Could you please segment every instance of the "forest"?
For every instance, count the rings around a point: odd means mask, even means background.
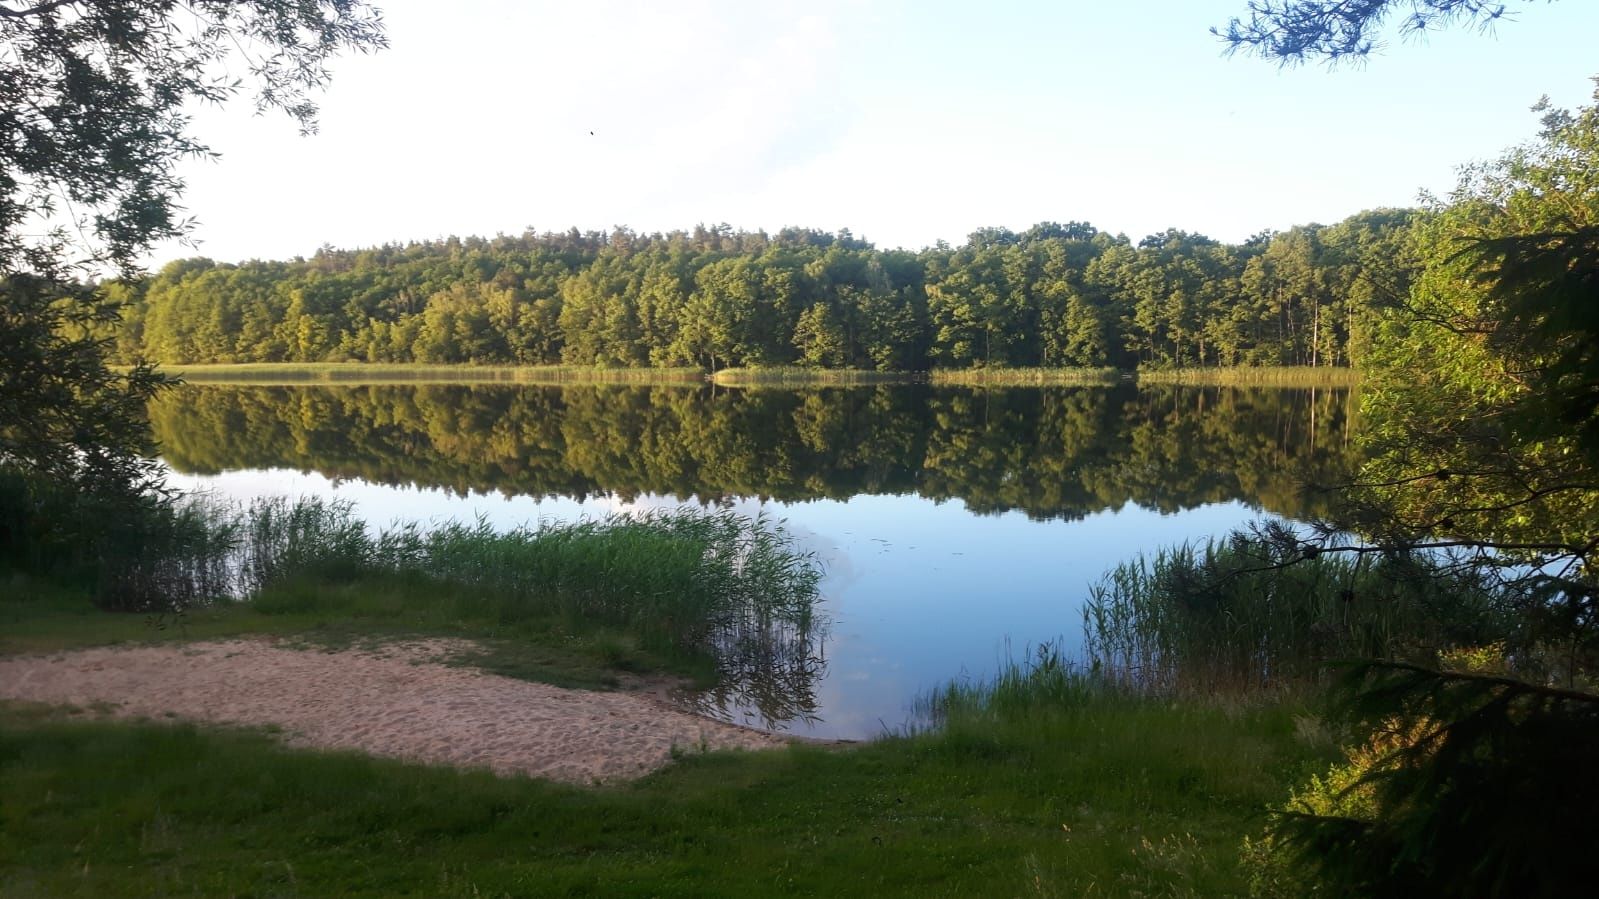
[[[991,367],[1351,366],[1362,360],[1374,311],[1386,298],[1403,297],[1417,268],[1408,247],[1422,212],[1376,209],[1329,226],[1306,225],[1232,244],[1173,229],[1133,242],[1083,223],[1041,223],[1021,233],[1001,228],[978,229],[958,248],[942,243],[918,252],[878,249],[851,234],[792,228],[771,234],[719,225],[661,234],[577,231],[445,240],[354,250],[323,248],[310,258],[228,264],[200,258],[172,262],[149,278],[106,285],[123,312],[115,331],[114,359],[166,363],[336,362],[701,367],[793,366],[899,371]]]

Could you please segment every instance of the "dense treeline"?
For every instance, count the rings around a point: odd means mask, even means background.
[[[119,359],[182,363],[364,361],[368,362],[730,367],[782,365],[889,370],[994,366],[1350,365],[1360,359],[1367,311],[1377,296],[1402,296],[1411,277],[1404,249],[1417,212],[1379,209],[1331,226],[1305,226],[1231,245],[1174,229],[1133,243],[1081,223],[977,231],[959,248],[942,244],[919,252],[877,249],[849,234],[790,229],[771,235],[720,226],[666,234],[571,232],[447,240],[354,251],[324,249],[310,259],[230,265],[199,258],[171,263],[144,283],[110,285],[114,297],[127,303],[116,346]]]
[[[708,501],[755,495],[788,501],[911,493],[938,500],[958,499],[977,512],[1021,510],[1037,518],[1076,518],[1129,503],[1170,512],[1216,502],[1239,501],[1279,514],[1302,517],[1323,511],[1301,494],[1304,482],[1334,483],[1356,463],[1351,391],[1181,387],[1012,390],[893,388],[751,391],[682,387],[489,387],[469,386],[273,387],[190,386],[163,396],[150,411],[167,462],[182,473],[289,467],[381,483],[561,496],[665,494]]]

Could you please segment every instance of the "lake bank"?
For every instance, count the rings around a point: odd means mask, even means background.
[[[957,709],[939,730],[841,748],[800,744],[759,753],[691,751],[644,780],[594,787],[282,746],[271,734],[188,725],[97,720],[90,712],[0,703],[0,793],[6,796],[7,841],[0,848],[0,892],[140,897],[181,887],[208,894],[289,892],[373,897],[422,890],[440,897],[574,892],[741,896],[765,893],[910,895],[994,893],[1080,895],[1091,892],[1214,895],[1245,892],[1238,848],[1292,782],[1332,759],[1332,749],[1295,724],[1308,710],[1290,701],[1239,706],[1142,700],[1086,689],[1021,709]]]
[[[350,363],[261,363],[161,365],[160,370],[189,382],[259,385],[341,384],[345,385],[427,383],[464,384],[551,385],[581,384],[694,385],[705,381],[704,372],[695,368],[604,368],[588,366],[528,366]]]
[[[358,385],[399,384],[491,384],[545,386],[604,384],[693,386],[708,383],[728,387],[792,387],[904,385],[928,383],[939,386],[1000,387],[1102,386],[1120,383],[1275,387],[1352,386],[1360,382],[1360,371],[1345,367],[1273,366],[1158,369],[1071,368],[1006,368],[934,369],[926,372],[786,367],[727,368],[712,372],[694,368],[394,364],[349,362],[345,363],[234,363],[161,365],[162,371],[191,383],[278,386],[329,384]]]
[[[421,607],[371,605],[391,584],[359,582],[315,588],[326,596],[309,609],[304,589],[264,603],[200,609],[155,629],[143,614],[114,614],[15,589],[0,604],[5,626],[0,654],[0,695],[52,703],[0,702],[0,792],[8,841],[0,845],[0,893],[142,896],[180,885],[205,893],[299,892],[380,897],[419,888],[443,896],[574,891],[704,895],[759,894],[779,871],[786,889],[813,894],[989,893],[995,885],[1074,896],[1095,889],[1237,893],[1245,889],[1238,848],[1292,782],[1332,759],[1332,745],[1299,722],[1314,711],[1293,696],[1240,702],[1145,697],[1064,673],[992,701],[986,687],[969,681],[931,698],[933,725],[916,730],[878,729],[876,740],[852,745],[789,740],[710,721],[639,695],[625,674],[620,692],[552,690],[548,670],[507,672],[503,647],[400,636]],[[280,639],[215,640],[227,635],[277,633]]]
[[[465,640],[398,640],[337,650],[263,638],[91,648],[47,655],[0,657],[0,699],[104,710],[115,718],[178,719],[201,723],[272,728],[292,747],[353,750],[376,756],[584,784],[632,779],[661,768],[686,751],[775,748],[785,742],[776,736],[699,716],[643,689],[601,692],[569,689],[495,675],[460,663],[482,654],[486,648]]]
[[[1300,483],[1333,483],[1351,463],[1352,396],[1338,391],[1165,387],[1143,390],[1122,383],[1114,387],[1011,389],[916,386],[799,390],[726,390],[703,387],[416,385],[271,387],[197,386],[170,391],[150,411],[174,487],[247,503],[264,496],[312,496],[350,504],[374,527],[396,520],[486,522],[498,532],[528,524],[710,505],[782,521],[823,566],[822,609],[836,623],[817,644],[827,665],[806,666],[767,697],[800,689],[818,720],[793,722],[795,732],[820,738],[861,739],[908,722],[914,697],[966,672],[988,671],[1015,647],[1075,637],[1088,588],[1112,560],[1242,527],[1264,514],[1309,517],[1319,510],[1298,491]],[[423,614],[428,608],[424,591],[395,614]],[[544,628],[525,637],[546,648],[559,645]],[[607,642],[578,644],[593,656]]]

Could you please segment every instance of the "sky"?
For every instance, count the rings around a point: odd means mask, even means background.
[[[994,226],[1022,229],[1041,221],[1084,221],[1134,238],[1174,227],[1229,241],[1310,222],[1333,222],[1364,209],[1415,204],[1421,191],[1447,193],[1461,164],[1494,157],[1538,130],[1530,106],[1544,94],[1567,108],[1588,103],[1599,66],[1599,2],[1510,2],[1516,16],[1488,34],[1459,28],[1408,41],[1391,32],[1385,50],[1361,66],[1283,68],[1251,56],[1226,57],[1208,28],[1244,11],[1245,0],[1053,0],[973,3],[936,0],[723,0],[536,2],[381,0],[392,47],[378,54],[340,58],[321,104],[321,133],[304,138],[283,115],[253,116],[248,101],[197,112],[193,128],[222,158],[184,164],[185,207],[197,220],[198,247],[163,244],[150,262],[201,254],[224,261],[309,255],[322,245],[350,248],[444,237],[579,229],[663,231],[717,223],[771,231],[787,226],[849,231],[882,247],[918,248]]]

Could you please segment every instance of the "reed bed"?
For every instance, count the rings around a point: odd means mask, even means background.
[[[1030,713],[1046,708],[1063,709],[1092,702],[1119,691],[1112,682],[1090,676],[1066,658],[1056,643],[1044,643],[1023,658],[1008,657],[1002,660],[995,675],[989,679],[954,681],[917,698],[912,709],[920,721],[937,729],[947,729],[953,722],[988,726],[1025,719]]]
[[[520,622],[567,619],[579,630],[611,628],[631,635],[648,649],[715,655],[749,645],[788,641],[804,653],[819,628],[814,614],[821,571],[814,556],[797,548],[781,525],[767,518],[688,508],[565,522],[545,521],[499,532],[483,520],[422,526],[412,522],[370,529],[350,503],[315,498],[261,498],[242,506],[201,494],[167,499],[151,494],[109,503],[0,472],[0,530],[15,537],[0,545],[0,575],[8,570],[51,578],[89,593],[103,609],[159,614],[180,613],[225,600],[255,600],[336,610],[338,587],[438,596],[450,611],[430,610],[430,620]]]
[[[1236,533],[1231,539],[1172,547],[1119,565],[1092,587],[1083,611],[1086,659],[1092,670],[1111,682],[1161,692],[1232,693],[1291,687],[1324,679],[1329,662],[1358,659],[1431,658],[1440,647],[1487,644],[1506,635],[1508,600],[1481,571],[1447,567],[1442,561],[1418,554],[1351,557],[1326,553],[1305,557],[1262,539]]]
[[[576,384],[697,384],[703,381],[704,373],[698,368],[606,368],[587,366],[493,366],[361,363],[241,363],[230,364],[163,365],[161,371],[194,383],[233,383],[263,385],[284,385],[326,383],[368,384],[383,383],[491,383],[545,385]]]
[[[499,532],[482,519],[472,523],[451,522],[431,527],[406,522],[370,533],[347,503],[276,498],[256,500],[221,525],[244,535],[235,549],[236,595],[256,595],[270,587],[295,579],[334,580],[395,576],[433,581],[443,587],[468,588],[469,602],[485,605],[504,623],[551,615],[622,628],[651,648],[717,653],[745,641],[808,643],[817,623],[814,613],[821,570],[812,555],[798,550],[782,527],[763,517],[751,518],[726,511],[667,510],[562,523],[547,521]]]
[[[714,372],[710,377],[711,381],[720,386],[747,387],[860,386],[865,385],[917,383],[919,376],[909,372],[890,372],[854,369],[826,369],[791,366],[769,367],[727,368]]]
[[[1139,369],[1135,376],[1139,384],[1169,384],[1199,386],[1254,386],[1292,388],[1325,387],[1349,387],[1359,385],[1362,373],[1354,368],[1338,366],[1233,366],[1221,367],[1159,369]]]
[[[1003,368],[935,369],[928,374],[930,383],[940,386],[1034,387],[1043,386],[1098,386],[1114,384],[1131,376],[1127,373],[1111,367],[1099,368],[1041,368]]]

